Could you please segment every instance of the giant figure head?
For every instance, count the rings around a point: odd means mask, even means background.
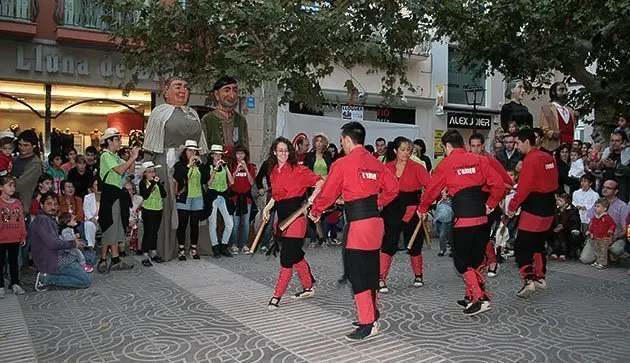
[[[568,86],[563,82],[556,82],[551,85],[549,92],[551,102],[556,102],[564,106],[568,101],[568,94],[569,96]]]

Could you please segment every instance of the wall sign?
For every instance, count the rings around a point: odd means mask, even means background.
[[[447,112],[447,126],[450,128],[473,129],[473,125],[472,114],[468,112]],[[477,114],[475,117],[477,130],[491,130],[491,116],[487,115],[481,115]]]
[[[363,116],[364,110],[362,106],[342,106],[342,119],[344,120],[355,121],[363,121]]]

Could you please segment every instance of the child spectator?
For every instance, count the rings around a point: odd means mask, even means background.
[[[53,182],[53,178],[48,174],[42,174],[39,178],[32,200],[29,212],[32,221],[38,215],[40,211],[40,200],[41,196],[52,190]]]
[[[66,152],[66,156],[67,162],[61,165],[61,168],[65,171],[67,176],[69,174],[70,170],[76,166],[76,159],[78,154],[76,149],[75,148],[71,148]]]
[[[20,201],[11,197],[15,192],[15,178],[8,176],[0,176],[0,209],[1,213],[0,226],[0,273],[4,272],[5,259],[8,253],[8,262],[10,274],[10,288],[17,296],[25,293],[19,284],[19,277],[18,254],[20,247],[26,245],[26,231],[22,205]],[[4,277],[0,274],[0,299],[5,298]]]
[[[609,206],[609,202],[604,198],[599,198],[595,204],[595,214],[585,235],[589,238],[589,242],[593,248],[596,257],[596,261],[591,266],[601,269],[606,268],[608,257],[608,248],[612,243],[612,237],[617,225],[607,213]]]
[[[68,212],[62,212],[58,219],[59,223],[60,237],[61,240],[69,242],[72,242],[80,238],[78,231],[78,226],[76,218],[72,213]],[[86,259],[81,250],[81,249],[75,247],[67,250],[68,254],[72,255],[75,259],[87,273],[91,273],[93,271],[93,267],[89,266],[86,262]]]
[[[569,177],[578,181],[585,174],[585,170],[584,161],[580,156],[580,149],[572,149],[570,153],[571,166],[569,172]]]
[[[139,171],[142,175],[139,185],[140,194],[144,201],[142,203],[142,216],[143,224],[148,227],[144,229],[142,244],[142,248],[143,258],[142,263],[144,266],[151,267],[153,262],[162,263],[163,259],[157,254],[157,242],[163,211],[163,199],[168,195],[163,183],[156,174],[156,169],[162,167],[159,165],[154,165],[153,161],[143,162]]]
[[[131,204],[129,208],[129,224],[127,229],[125,232],[125,237],[129,236],[128,245],[129,249],[136,252],[141,251],[138,243],[140,236],[140,230],[139,225],[141,225],[142,217],[142,206],[143,198],[138,193],[136,184],[133,181],[129,180],[124,183],[123,187],[127,191],[131,201]],[[121,241],[119,244],[120,252],[120,256],[126,256],[125,241]]]
[[[519,127],[516,121],[510,121],[508,124],[508,130],[507,134],[514,135],[519,131]]]
[[[581,223],[581,232],[584,233],[587,231],[590,221],[588,216],[588,212],[599,198],[599,194],[591,188],[595,181],[595,177],[591,174],[587,173],[580,178],[580,183],[581,189],[576,190],[573,194],[572,203],[579,212]]]
[[[2,149],[0,155],[0,176],[6,175],[10,174],[12,168],[13,158],[13,154],[15,147],[15,137],[12,131],[2,131],[0,134],[0,148]]]
[[[67,179],[67,175],[65,171],[61,168],[62,164],[62,158],[60,154],[55,152],[53,152],[49,155],[48,159],[50,166],[46,173],[52,176],[53,180],[53,186],[52,190],[59,195],[61,192],[61,182],[66,179]]]
[[[580,223],[580,218],[577,209],[571,205],[571,197],[565,193],[556,198],[556,203],[557,207],[554,222],[554,237],[553,252],[550,256],[551,260],[565,261],[567,256],[570,258],[576,258],[577,245],[573,242],[577,239],[573,236],[579,235]]]
[[[453,221],[454,215],[452,208],[452,201],[445,188],[442,191],[441,198],[437,205],[433,221],[436,228],[439,234],[439,239],[440,251],[437,255],[441,257],[445,255]]]
[[[75,187],[75,195],[82,199],[89,193],[89,188],[91,187],[90,182],[94,176],[92,172],[88,168],[85,157],[79,154],[76,158],[76,166],[70,169],[68,176],[68,180],[72,182]]]

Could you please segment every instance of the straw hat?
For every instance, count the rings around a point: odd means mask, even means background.
[[[104,132],[100,139],[101,142],[103,142],[108,139],[114,137],[118,136],[119,137],[121,136],[119,131],[118,130],[118,129],[111,127],[113,128],[107,128]]]
[[[155,165],[152,161],[142,162],[140,169],[139,170],[139,175],[143,175],[144,173],[145,172],[150,169],[156,169],[161,168],[161,165]]]
[[[185,149],[197,150],[198,151],[202,149],[198,147],[198,143],[196,141],[192,140],[186,140],[185,143]]]
[[[16,139],[15,135],[12,131],[6,130],[8,131],[1,131],[0,134],[0,139],[5,138],[10,138],[14,140]]]
[[[225,152],[222,145],[218,145],[214,144],[215,145],[212,145],[210,149],[210,153],[215,153],[224,154]]]

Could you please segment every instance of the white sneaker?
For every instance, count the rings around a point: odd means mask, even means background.
[[[308,248],[310,249],[313,249],[317,247],[317,242],[312,241],[312,243],[311,241]]]
[[[304,289],[300,292],[297,293],[290,297],[293,299],[303,299],[310,298],[314,296],[314,290],[312,287],[309,289]]]
[[[488,268],[487,277],[492,278],[496,277],[498,275],[499,269],[499,265],[500,264],[496,263],[495,268],[492,270]]]
[[[389,290],[384,280],[379,280],[379,293],[383,293],[385,294],[389,292]]]
[[[533,280],[534,285],[536,289],[545,290],[549,287],[548,286],[545,279],[544,278],[540,278],[540,279]]]
[[[527,281],[526,281],[523,287],[518,291],[516,295],[521,298],[528,298],[536,292],[536,288],[533,281],[529,280]]]
[[[25,294],[25,292],[21,287],[20,285],[16,284],[14,284],[11,288],[14,294],[17,295],[21,295]]]
[[[248,247],[246,246],[244,247],[243,247],[241,252],[244,254],[250,254],[252,253]]]
[[[233,255],[238,255],[239,251],[239,248],[235,245],[234,244],[231,248],[231,251]]]

